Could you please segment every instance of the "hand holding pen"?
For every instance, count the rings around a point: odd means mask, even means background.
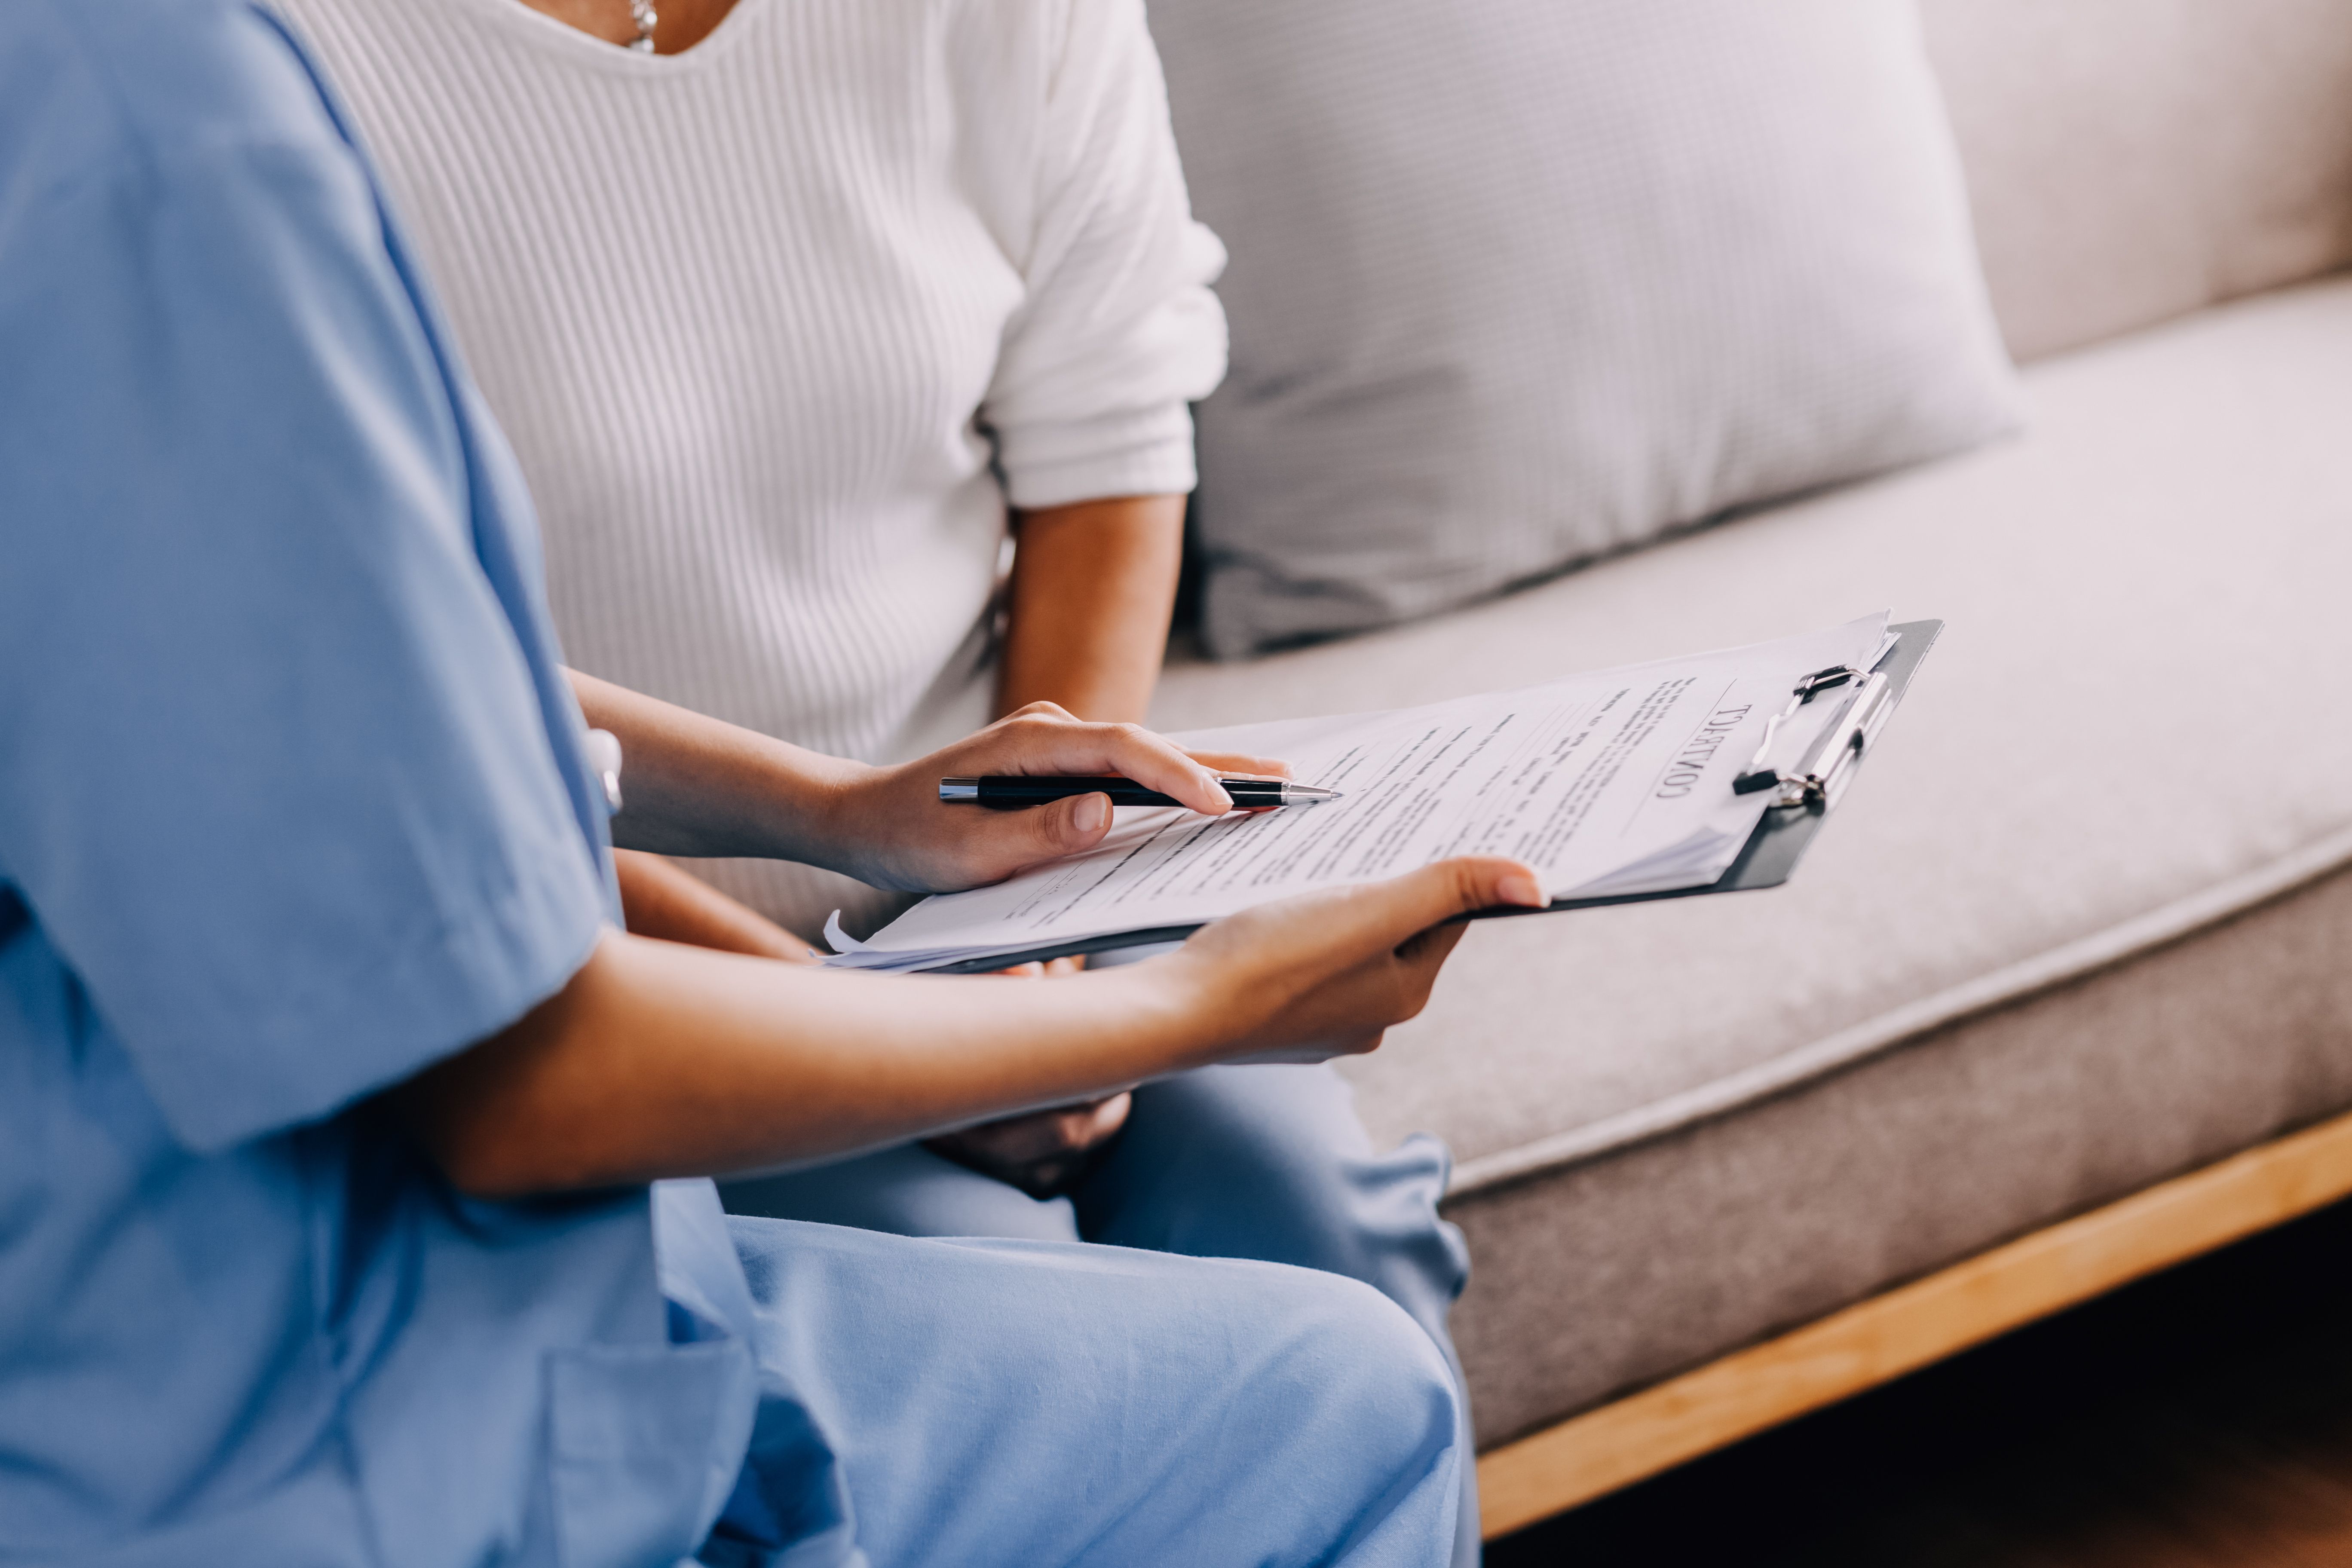
[[[1051,703],[1036,703],[924,758],[885,769],[843,764],[822,837],[827,844],[856,847],[854,855],[823,862],[877,887],[937,892],[991,883],[1038,863],[1093,848],[1110,829],[1113,791],[1140,790],[1155,799],[1212,816],[1239,809],[1265,809],[1255,802],[1287,781],[1288,764],[1277,760],[1227,753],[1192,753],[1137,725],[1084,722]],[[1024,809],[977,810],[941,804],[942,779],[1051,784],[1045,802]]]

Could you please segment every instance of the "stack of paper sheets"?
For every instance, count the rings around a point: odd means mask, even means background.
[[[1869,668],[1887,650],[1885,613],[1826,631],[1756,646],[1586,674],[1541,687],[1386,712],[1254,724],[1174,736],[1191,749],[1284,758],[1300,780],[1345,792],[1337,803],[1207,818],[1179,808],[1124,808],[1097,848],[980,889],[930,898],[863,943],[827,925],[837,967],[911,972],[1019,955],[1140,931],[1192,927],[1287,894],[1390,878],[1441,858],[1465,854],[1508,855],[1535,868],[1554,900],[1655,893],[1706,886],[1724,877],[1767,809],[1768,794],[1737,795],[1731,786],[1801,676],[1840,664]],[[1812,702],[1775,736],[1775,757],[1793,760],[1832,719],[1840,703]]]

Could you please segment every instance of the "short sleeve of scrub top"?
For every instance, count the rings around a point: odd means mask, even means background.
[[[581,724],[547,626],[532,519],[511,458],[454,359],[364,163],[299,47],[267,13],[237,0],[26,0],[0,54],[0,1548],[8,1562],[376,1568],[383,1563],[671,1562],[693,1551],[735,1484],[758,1396],[747,1354],[720,1326],[663,1299],[673,1275],[705,1300],[743,1289],[706,1184],[494,1205],[467,1200],[383,1128],[348,1108],[503,1027],[566,984],[615,916],[601,793],[577,757]],[[663,1238],[657,1215],[699,1203],[716,1237]]]
[[[584,958],[605,912],[601,871],[550,739],[558,700],[530,658],[545,636],[528,611],[529,536],[472,504],[475,467],[497,465],[454,417],[451,382],[391,252],[362,165],[335,142],[289,137],[275,121],[325,118],[312,103],[265,101],[239,132],[144,151],[163,165],[110,188],[32,188],[38,240],[7,246],[0,271],[6,551],[0,574],[0,864],[129,1051],[175,1132],[193,1149],[213,1150],[321,1115],[492,1033],[559,987]],[[291,69],[246,81],[288,99],[310,87]]]

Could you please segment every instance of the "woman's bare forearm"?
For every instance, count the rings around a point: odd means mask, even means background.
[[[622,742],[624,810],[612,821],[614,843],[623,847],[695,857],[763,857],[831,864],[828,811],[844,783],[869,770],[669,704],[574,670],[567,672],[590,726],[613,731]]]
[[[1016,550],[998,694],[998,712],[1010,712],[1034,701],[1051,701],[1085,719],[1132,722],[1144,718],[1163,659],[1181,563],[1184,496],[1163,495],[1090,500],[1021,513],[1016,520]]]
[[[1504,903],[1540,908],[1545,896],[1533,871],[1503,859],[1442,861],[1388,882],[1327,890],[1245,911],[1205,929],[1170,957],[1045,984],[989,977],[907,977],[840,973],[609,932],[563,989],[514,1025],[388,1092],[385,1107],[461,1189],[484,1196],[509,1196],[806,1162],[1034,1108],[1080,1100],[1218,1059],[1315,1057],[1372,1048],[1383,1027],[1418,1013],[1466,912]]]
[[[611,933],[565,989],[505,1033],[426,1072],[393,1095],[394,1110],[459,1187],[480,1196],[508,1196],[736,1171],[824,1158],[1022,1110],[1088,1097],[1198,1063],[1221,1031],[1162,974],[1118,971],[1047,984],[987,977],[906,979],[834,973]]]
[[[821,962],[812,943],[656,855],[617,848],[614,860],[627,928],[631,933],[715,950],[804,963]]]
[[[939,892],[994,882],[1035,864],[1095,847],[1110,825],[1108,801],[1097,795],[1023,811],[999,812],[942,803],[938,785],[942,776],[997,773],[1117,774],[1133,778],[1210,816],[1232,807],[1214,770],[1265,760],[1223,757],[1200,760],[1130,724],[1085,723],[1042,704],[908,763],[879,768],[824,756],[574,673],[571,677],[590,723],[613,731],[623,742],[622,805],[612,825],[616,845],[692,857],[762,856],[821,866],[884,888]]]

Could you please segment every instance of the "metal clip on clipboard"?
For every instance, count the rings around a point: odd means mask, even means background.
[[[1756,755],[1734,782],[1734,791],[1741,795],[1773,789],[1772,806],[1826,811],[1843,792],[1854,763],[1864,754],[1893,710],[1895,689],[1885,672],[1837,665],[1804,677],[1797,684],[1788,705],[1770,719]],[[1784,772],[1771,765],[1770,759],[1780,728],[1820,692],[1850,685],[1844,705],[1792,771]]]
[[[1552,900],[1549,910],[1575,910],[1776,888],[1789,881],[1814,837],[1827,825],[1827,813],[1853,778],[1944,629],[1943,621],[1927,619],[1891,625],[1887,642],[1866,670],[1841,665],[1801,679],[1788,705],[1768,728],[1764,745],[1734,786],[1744,795],[1772,788],[1777,794],[1732,865],[1717,881],[1707,885]],[[1180,925],[1072,941],[1009,955],[999,953],[941,967],[934,973],[973,973],[1024,962],[1180,940],[1197,927]],[[1847,688],[1847,703],[1797,770],[1785,773],[1770,767],[1770,752],[1779,733],[1811,697]],[[1467,919],[1477,920],[1545,912],[1516,906],[1474,912]]]

